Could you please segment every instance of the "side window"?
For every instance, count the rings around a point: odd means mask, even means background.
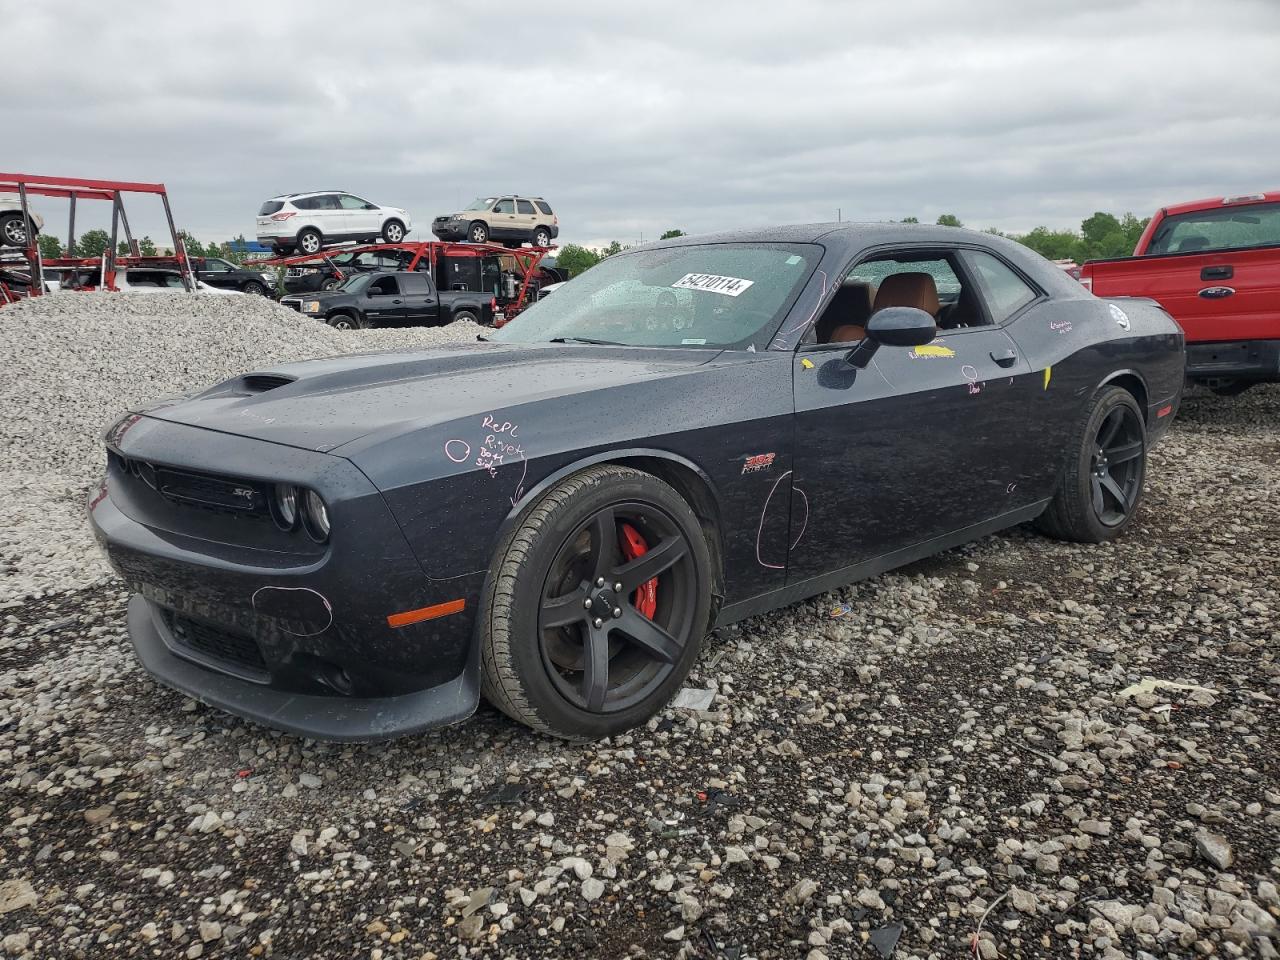
[[[428,279],[425,274],[419,273],[410,273],[403,276],[402,280],[406,294],[415,294],[422,295],[429,294],[431,290]]]
[[[510,214],[514,212],[514,203],[512,198],[502,198],[494,205],[493,212],[503,214]]]
[[[334,210],[341,209],[337,195],[331,194],[314,197],[315,209],[328,210]]]
[[[203,270],[206,272],[213,272],[220,273],[229,272],[233,269],[232,265],[223,260],[215,259],[207,259],[204,263]]]
[[[301,210],[311,210],[318,209],[318,197],[305,197],[299,198],[292,201],[294,207]]]
[[[392,276],[384,276],[379,278],[370,284],[370,296],[392,296],[396,295],[400,292],[396,277]]]
[[[972,267],[982,298],[986,303],[993,322],[999,325],[1037,297],[1037,292],[1006,264],[990,254],[974,251],[966,251],[965,258]]]
[[[361,210],[365,209],[367,205],[365,201],[351,195],[341,195],[339,198],[340,207],[345,210]]]
[[[532,216],[534,213],[534,208],[532,202],[522,199],[517,199],[517,212],[522,215],[527,215]]]
[[[549,216],[553,216],[553,210],[545,200],[536,200],[535,204],[538,210],[544,215]]]

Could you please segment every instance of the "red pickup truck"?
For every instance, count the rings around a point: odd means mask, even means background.
[[[1280,191],[1243,196],[1208,199],[1163,208],[1155,214],[1139,240],[1132,258],[1087,261],[1081,269],[1080,281],[1099,297],[1131,296],[1155,299],[1182,327],[1186,336],[1187,376],[1221,394],[1234,395],[1260,382],[1280,382]]]

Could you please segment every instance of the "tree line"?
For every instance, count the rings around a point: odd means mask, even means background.
[[[44,232],[37,237],[41,256],[45,260],[63,257],[99,257],[110,247],[110,237],[106,229],[89,229],[77,239],[69,251],[59,238]],[[186,231],[178,231],[189,257],[221,258],[237,264],[243,264],[248,257],[245,250],[246,238],[241,235],[228,242],[203,244]],[[137,240],[140,256],[157,256],[161,251],[149,236],[143,236]],[[117,255],[129,255],[130,251],[126,242],[118,239]],[[172,256],[172,251],[167,246],[164,253]]]
[[[1024,234],[1005,233],[989,227],[984,232],[1004,237],[1021,243],[1050,260],[1069,260],[1079,263],[1092,259],[1123,257],[1131,255],[1150,218],[1139,218],[1130,212],[1118,217],[1110,213],[1099,211],[1082,221],[1080,230],[1052,230],[1041,225]],[[615,240],[605,248],[593,249],[567,243],[556,255],[556,264],[574,276],[612,255],[630,248]],[[965,226],[955,214],[944,213],[935,222],[942,226],[960,227]],[[659,240],[685,235],[683,230],[673,229],[665,232]],[[894,222],[919,224],[917,217],[909,216]]]

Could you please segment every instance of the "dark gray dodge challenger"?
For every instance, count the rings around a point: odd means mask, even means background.
[[[782,606],[1028,520],[1055,537],[1098,543],[1121,534],[1139,508],[1148,449],[1176,415],[1183,381],[1183,334],[1152,301],[1098,299],[1053,265],[1013,242],[956,228],[830,223],[678,239],[610,257],[481,343],[307,361],[248,373],[189,396],[137,409],[107,431],[107,475],[89,505],[96,536],[133,591],[128,624],[139,661],[160,681],[231,713],[313,738],[356,741],[398,736],[469,717],[481,695],[515,719],[567,739],[606,736],[642,723],[663,707],[687,675],[709,628]]]

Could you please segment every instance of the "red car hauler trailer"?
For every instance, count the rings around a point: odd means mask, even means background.
[[[1131,296],[1152,298],[1174,317],[1186,333],[1187,377],[1225,395],[1237,394],[1260,382],[1280,382],[1280,195],[1279,191],[1194,201],[1162,208],[1154,215],[1137,244],[1133,257],[1090,261],[1082,266],[1080,281],[1098,297]]]
[[[195,282],[184,246],[175,226],[165,184],[10,173],[0,173],[0,192],[17,194],[23,219],[27,223],[25,248],[19,248],[15,260],[24,262],[28,296],[38,296],[44,293],[43,265],[29,202],[30,196],[44,196],[70,199],[70,208],[67,241],[68,252],[74,247],[77,200],[107,200],[113,204],[109,245],[100,258],[60,258],[56,264],[66,267],[93,267],[99,270],[101,288],[116,289],[117,268],[124,263],[141,260],[137,243],[132,234],[123,201],[123,194],[136,193],[160,196],[170,233],[177,265],[185,290],[195,290]],[[129,255],[119,255],[117,249],[121,231],[129,251]]]

